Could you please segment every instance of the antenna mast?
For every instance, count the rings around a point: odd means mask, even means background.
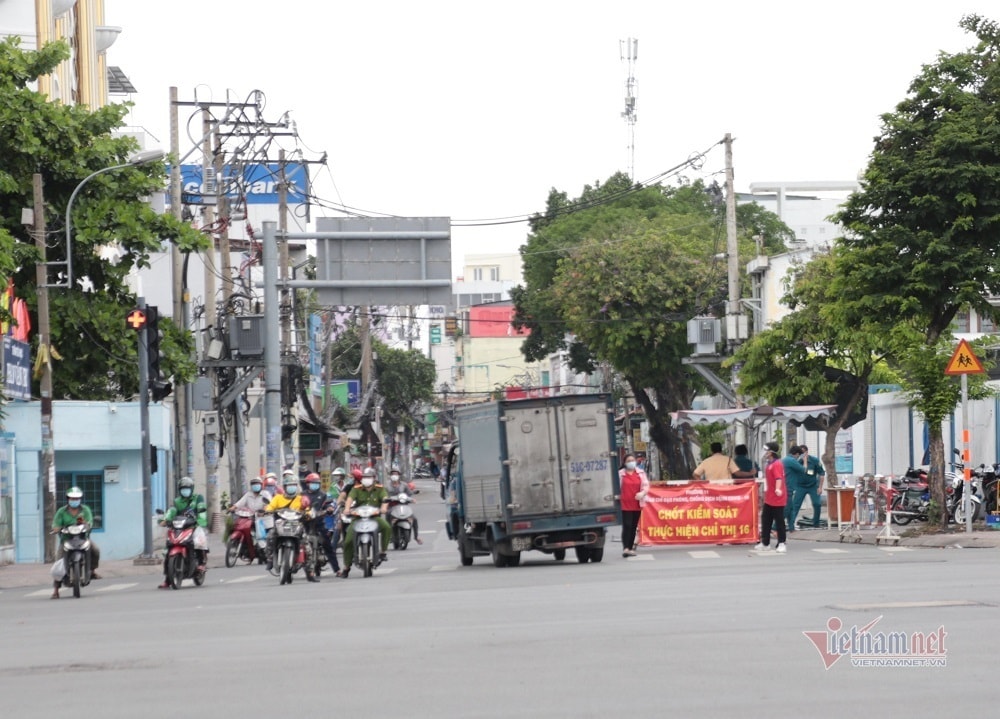
[[[625,110],[620,114],[625,120],[628,127],[629,137],[628,149],[629,153],[629,161],[628,172],[631,180],[635,180],[634,168],[635,152],[635,124],[637,120],[636,109],[634,66],[637,59],[638,38],[629,38],[620,42],[620,48],[621,60],[627,63],[627,76],[625,84]]]

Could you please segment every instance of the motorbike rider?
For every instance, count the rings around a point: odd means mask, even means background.
[[[351,488],[347,484],[347,475],[343,468],[339,467],[333,470],[331,477],[331,484],[329,492],[331,499],[337,500],[344,491]]]
[[[272,472],[268,472],[264,477],[263,484],[262,495],[268,503],[279,491],[276,474]]]
[[[57,534],[66,527],[78,524],[85,524],[92,528],[93,520],[93,514],[91,508],[82,502],[83,492],[79,487],[73,486],[66,491],[66,504],[58,509],[54,515],[51,527],[51,533]],[[96,544],[91,540],[90,550],[91,572],[91,579],[101,579],[96,570],[99,564],[100,552]],[[59,599],[60,581],[55,581],[51,599]],[[57,562],[63,556],[62,542],[58,542]]]
[[[401,475],[399,469],[393,469],[390,473],[387,490],[390,497],[400,494],[404,494],[409,497],[411,503],[415,501],[413,498],[413,492],[409,485],[401,481]],[[413,529],[413,538],[416,543],[422,545],[423,543],[419,537],[419,533],[417,517],[414,514],[410,519]]]
[[[334,573],[339,572],[339,565],[334,547],[331,542],[330,534],[326,530],[326,516],[334,515],[336,508],[336,502],[329,497],[321,488],[321,479],[317,473],[313,472],[304,477],[305,491],[304,496],[310,500],[310,505],[314,518],[310,523],[310,531],[314,531],[318,538],[320,547],[327,559],[329,565]]]
[[[391,527],[384,517],[388,507],[388,493],[383,486],[375,481],[375,469],[369,466],[362,473],[360,485],[352,488],[348,494],[344,507],[344,514],[349,515],[351,510],[354,506],[371,506],[379,508],[380,514],[375,519],[379,527],[381,541],[379,558],[382,562],[387,561],[387,551],[391,533]],[[339,575],[344,578],[348,577],[353,559],[354,549],[354,524],[352,521],[345,535],[343,550],[344,556],[344,565]]]
[[[184,476],[178,481],[178,495],[159,523],[162,526],[166,526],[178,515],[190,511],[195,513],[197,525],[194,531],[194,544],[198,567],[198,571],[204,572],[208,551],[206,528],[208,523],[207,516],[207,506],[204,496],[194,492],[195,482],[191,477]],[[164,581],[158,587],[162,589],[171,588],[167,577],[169,555],[164,556]]]
[[[257,513],[263,510],[268,503],[269,497],[263,493],[263,483],[260,478],[254,477],[250,483],[250,490],[244,494],[241,498],[226,509],[231,512],[237,509],[242,509]]]
[[[265,512],[275,512],[280,509],[288,508],[309,515],[309,500],[303,495],[299,495],[299,480],[293,471],[287,470],[283,473],[282,482],[283,493],[273,497],[264,509]],[[305,569],[307,580],[311,582],[319,582],[313,571],[315,564],[311,542],[304,541],[305,557]],[[276,541],[276,532],[268,532],[265,545],[266,565],[269,572],[273,567],[273,560]]]

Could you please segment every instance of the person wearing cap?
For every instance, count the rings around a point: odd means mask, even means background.
[[[754,548],[761,551],[769,549],[771,528],[773,523],[777,528],[777,542],[776,551],[783,554],[786,550],[786,530],[784,520],[784,508],[788,501],[788,494],[784,479],[785,475],[783,461],[778,458],[779,447],[776,442],[768,442],[765,446],[766,450],[761,462],[765,465],[765,485],[764,500],[761,513],[761,540]]]
[[[54,515],[51,527],[51,532],[57,535],[63,528],[79,524],[84,524],[91,528],[93,524],[93,514],[91,508],[82,502],[83,492],[79,487],[73,486],[66,491],[66,504],[60,507]],[[91,579],[101,579],[100,575],[96,571],[99,563],[100,555],[99,549],[91,538],[90,549]],[[59,599],[59,590],[62,580],[54,581],[54,587],[51,599]],[[57,560],[63,557],[62,541],[59,545]]]

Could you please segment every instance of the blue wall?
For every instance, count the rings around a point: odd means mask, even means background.
[[[53,403],[53,432],[56,472],[103,472],[106,466],[118,466],[119,482],[103,482],[103,528],[93,535],[104,557],[111,559],[131,558],[143,553],[144,533],[139,403],[87,402],[58,401]],[[16,468],[15,487],[15,562],[39,562],[43,560],[46,530],[42,522],[43,481],[40,475],[40,403],[11,402],[8,406],[3,429],[15,435]],[[172,422],[169,407],[151,404],[149,408],[150,422],[150,443],[158,448],[159,467],[151,482],[152,509],[161,508],[166,504],[165,479],[170,471],[169,458],[172,454]],[[57,505],[64,501],[62,497],[57,497]]]

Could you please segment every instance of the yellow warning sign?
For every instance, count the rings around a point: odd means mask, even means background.
[[[961,339],[955,351],[947,365],[944,372],[947,375],[978,374],[985,373],[984,367],[965,339]]]

